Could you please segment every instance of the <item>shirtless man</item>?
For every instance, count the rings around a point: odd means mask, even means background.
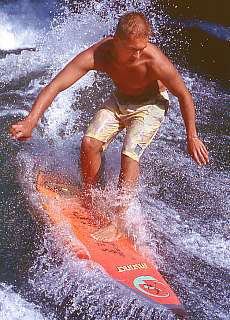
[[[138,181],[139,171],[139,160],[145,149],[153,139],[167,112],[169,101],[166,88],[178,98],[186,129],[188,150],[189,154],[198,165],[208,164],[208,153],[203,143],[198,137],[195,122],[195,109],[192,98],[182,79],[173,65],[157,47],[148,41],[151,34],[151,27],[143,14],[131,12],[120,18],[114,37],[109,36],[95,44],[75,57],[39,94],[28,116],[11,127],[11,135],[18,140],[30,138],[35,127],[45,111],[59,93],[72,85],[89,71],[94,70],[106,73],[113,81],[116,87],[115,91],[96,114],[89,126],[83,138],[81,146],[81,163],[83,182],[83,188],[86,198],[97,181],[99,171],[101,163],[101,155],[109,143],[121,129],[127,128],[121,156],[121,167],[118,186],[120,194],[127,198],[134,191]],[[100,241],[114,241],[121,232],[125,209],[121,206],[117,211],[115,222],[98,230],[92,237]]]

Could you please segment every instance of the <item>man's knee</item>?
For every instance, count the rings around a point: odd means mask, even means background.
[[[101,152],[102,150],[103,142],[100,141],[94,138],[88,136],[84,136],[81,145],[81,152],[86,153],[84,154],[96,152]]]
[[[138,168],[139,166],[139,159],[138,157],[134,157],[132,153],[127,152],[126,154],[126,152],[122,152],[121,155],[121,166],[123,167]]]

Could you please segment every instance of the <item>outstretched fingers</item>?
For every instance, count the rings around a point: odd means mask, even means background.
[[[202,163],[198,155],[198,152],[194,151],[192,155],[193,160],[199,165],[202,165]]]
[[[202,165],[202,164],[204,165],[208,163],[209,162],[208,153],[208,152],[206,148],[202,142],[200,140],[198,145],[197,152],[197,157],[199,160],[199,164]]]
[[[203,161],[206,165],[209,161],[209,159],[208,152],[204,145],[200,148],[199,152],[202,158],[203,158]]]
[[[205,146],[200,139],[197,138],[190,141],[188,147],[189,152],[194,161],[199,165],[203,165],[208,164],[209,160],[208,151]]]

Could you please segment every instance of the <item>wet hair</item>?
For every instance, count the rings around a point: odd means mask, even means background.
[[[153,34],[150,23],[149,23],[144,14],[137,12],[131,12],[124,15],[120,18],[115,32],[115,36],[117,36],[122,40],[124,40],[132,38],[147,38],[151,35],[153,35]]]

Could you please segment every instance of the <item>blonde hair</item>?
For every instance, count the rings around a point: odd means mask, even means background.
[[[150,23],[149,23],[144,14],[137,12],[131,12],[124,15],[120,18],[116,29],[115,34],[117,36],[122,40],[128,39],[131,38],[147,38],[151,35],[153,35],[153,34]]]

